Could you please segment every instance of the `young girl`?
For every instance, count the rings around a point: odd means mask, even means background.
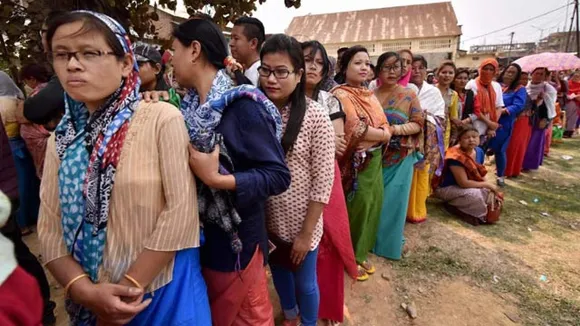
[[[317,282],[316,265],[319,244],[323,231],[322,212],[330,197],[334,177],[335,133],[327,111],[316,102],[306,98],[305,91],[306,78],[303,52],[300,44],[294,38],[280,34],[270,37],[261,50],[261,65],[258,69],[260,84],[268,97],[276,106],[282,115],[283,129],[282,145],[290,172],[292,181],[288,190],[280,195],[272,197],[267,202],[267,222],[270,238],[277,247],[269,258],[274,284],[278,293],[285,317],[284,325],[297,325],[299,315],[303,326],[315,326],[317,322],[320,296]]]
[[[351,278],[356,279],[357,275],[357,268],[351,241],[348,216],[339,167],[335,159],[334,182],[329,202],[324,209],[323,228],[324,232],[320,243],[317,264],[317,272],[320,296],[319,318],[327,325],[332,325],[343,322],[344,316],[344,280],[345,270]],[[315,100],[327,110],[333,125],[335,133],[336,156],[342,156],[347,143],[344,139],[344,124],[345,116],[340,103],[336,97],[322,89],[330,69],[330,62],[323,45],[316,41],[302,43],[306,69],[306,93],[309,98]]]
[[[437,86],[441,93],[445,102],[446,124],[444,139],[444,145],[446,150],[451,145],[455,144],[457,129],[461,124],[459,112],[459,94],[450,87],[454,80],[456,72],[456,65],[451,61],[444,61],[437,70],[438,82]]]
[[[347,145],[345,152],[338,160],[343,180],[343,186],[347,199],[347,207],[349,214],[351,235],[356,259],[358,266],[358,281],[366,281],[370,274],[376,273],[376,268],[367,260],[369,251],[374,247],[376,239],[383,199],[382,159],[382,149],[384,144],[389,142],[391,135],[389,126],[380,104],[373,92],[361,86],[369,72],[371,60],[366,49],[360,46],[355,46],[348,49],[341,58],[340,69],[337,79],[343,84],[333,90],[333,94],[339,99],[346,115],[345,128],[345,138]]]

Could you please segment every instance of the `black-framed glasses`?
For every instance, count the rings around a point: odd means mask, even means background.
[[[274,77],[278,79],[286,79],[289,75],[290,74],[296,72],[294,71],[289,71],[288,69],[282,68],[277,68],[273,70],[263,66],[259,66],[261,67],[258,67],[258,72],[261,77],[263,77],[267,78],[272,74],[274,74]]]
[[[395,72],[403,68],[402,67],[401,65],[396,65],[396,64],[394,65],[384,65],[381,67],[381,71],[384,72],[388,72],[390,71]]]
[[[80,64],[87,64],[94,63],[104,56],[113,55],[117,55],[111,51],[89,50],[76,51],[72,52],[58,50],[60,51],[50,52],[49,55],[49,60],[54,64],[67,64],[73,56]]]

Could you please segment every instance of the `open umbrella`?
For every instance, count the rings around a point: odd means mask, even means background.
[[[551,71],[556,71],[576,69],[580,69],[580,59],[575,54],[569,53],[553,53],[548,52],[544,53],[526,56],[517,60],[514,62],[521,66],[522,70],[530,72],[537,68],[546,68]]]

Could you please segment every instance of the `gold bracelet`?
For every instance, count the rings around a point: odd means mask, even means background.
[[[68,293],[71,286],[76,282],[81,279],[89,276],[89,275],[85,273],[80,275],[79,275],[74,278],[67,283],[64,290],[65,298],[68,297]]]
[[[125,274],[124,273],[124,277],[132,283],[138,288],[140,289],[144,289],[137,280],[130,276],[131,275]]]

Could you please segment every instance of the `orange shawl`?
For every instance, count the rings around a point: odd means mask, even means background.
[[[499,66],[498,62],[494,59],[485,59],[481,64],[479,70],[479,77],[476,78],[477,92],[476,98],[478,99],[481,106],[481,114],[489,114],[490,119],[495,122],[497,122],[499,118],[497,115],[496,106],[496,101],[497,95],[492,85],[494,74],[489,73],[483,71],[483,68],[488,65],[492,65],[497,72]]]
[[[352,167],[357,147],[364,138],[369,126],[376,128],[388,128],[388,123],[385,114],[379,101],[375,96],[373,91],[363,88],[352,87],[347,85],[341,85],[336,87],[331,91],[339,100],[346,116],[344,128],[345,138],[347,142],[347,148],[343,156],[338,158],[338,161],[343,179],[343,187],[346,192],[350,191],[351,187],[351,183],[356,177],[356,171],[353,171]],[[364,169],[369,157],[367,155],[367,160],[363,160],[357,170],[360,171]]]
[[[445,161],[452,160],[457,161],[462,164],[465,169],[467,175],[469,180],[476,181],[480,182],[485,180],[484,178],[487,173],[485,166],[479,164],[469,155],[460,149],[459,144],[448,149],[445,156]]]
[[[374,94],[374,92],[367,89],[353,87],[346,85],[339,85],[331,91],[339,100],[346,116],[344,128],[346,142],[348,143],[346,153],[351,152],[355,149],[365,136],[368,126],[376,128],[384,128],[388,127],[388,123],[380,103]],[[347,158],[347,155],[342,156]]]

